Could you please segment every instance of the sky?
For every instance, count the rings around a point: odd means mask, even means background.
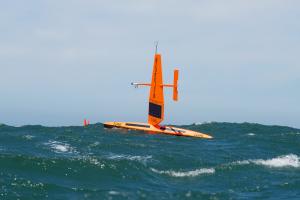
[[[172,89],[165,89],[165,124],[188,124],[214,121],[223,122],[247,122],[274,125],[285,125],[300,128],[300,22],[300,0],[184,0],[180,1],[166,0],[126,0],[112,1],[90,0],[29,0],[23,1],[12,0],[0,2],[0,123],[18,126],[29,124],[40,124],[48,126],[56,126],[81,125],[84,118],[90,119],[91,123],[110,121],[128,121],[147,122],[149,88],[134,88],[129,84],[134,81],[150,82],[155,48],[155,41],[159,41],[158,51],[162,56],[164,83],[172,83],[174,67],[179,69],[179,102],[172,101]]]

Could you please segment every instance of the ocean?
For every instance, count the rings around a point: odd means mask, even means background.
[[[142,132],[114,129],[105,129],[101,123],[89,125],[88,127],[77,126],[55,127],[46,127],[38,125],[31,125],[16,127],[0,124],[0,199],[130,199],[275,199],[300,199],[300,129],[281,126],[268,126],[251,123],[221,123],[213,122],[209,123],[177,126],[210,134],[215,138],[210,140],[204,139],[154,134],[147,134]]]

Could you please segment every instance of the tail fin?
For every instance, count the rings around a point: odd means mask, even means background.
[[[174,75],[173,90],[173,99],[174,101],[178,101],[178,81],[179,71],[180,70],[176,69],[174,71]]]

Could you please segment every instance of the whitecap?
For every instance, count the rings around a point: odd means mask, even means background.
[[[270,167],[293,167],[297,168],[300,167],[300,161],[298,156],[293,154],[288,154],[290,155],[285,155],[270,159],[265,160],[261,159],[254,160],[250,161],[258,165],[262,165]]]
[[[35,136],[29,135],[25,135],[22,137],[28,140],[32,140]]]
[[[194,125],[200,125],[211,124],[213,122],[209,121],[204,121],[202,122],[195,122]]]
[[[76,153],[76,150],[71,146],[67,143],[65,143],[57,141],[50,140],[50,141],[46,143],[44,144],[50,146],[50,147],[54,152],[59,153]]]
[[[97,141],[95,142],[88,146],[95,147],[99,145],[101,143]]]
[[[191,197],[192,194],[191,191],[189,191],[184,195],[188,198]]]
[[[86,160],[91,164],[98,166],[100,166],[100,167],[102,170],[105,166],[105,164],[100,162],[97,158],[89,157],[89,156],[84,159]]]
[[[77,161],[81,161],[85,168],[86,167],[92,165],[99,167],[102,169],[104,169],[106,166],[105,162],[101,161],[102,160],[96,157],[93,157],[89,155],[79,155],[71,159]]]
[[[52,147],[53,149],[63,152],[67,152],[69,148],[69,146],[58,144],[53,144]]]
[[[240,161],[236,161],[231,163],[231,164],[236,165],[243,165],[250,164],[250,160],[244,160]]]
[[[288,133],[288,135],[300,135],[300,132],[290,132],[292,133]]]
[[[255,136],[257,134],[253,133],[249,133],[246,135],[251,136]]]
[[[174,177],[193,177],[198,176],[204,174],[211,174],[215,173],[215,169],[213,168],[203,168],[190,171],[177,171],[169,170],[161,171],[153,168],[149,168],[154,172],[160,174],[165,174]]]
[[[244,165],[251,164],[262,165],[264,166],[277,168],[284,167],[293,167],[297,168],[300,167],[300,159],[297,155],[293,154],[287,154],[289,155],[284,155],[269,159],[253,159],[238,161],[233,162],[230,164],[237,165]]]
[[[138,161],[144,163],[145,163],[150,159],[153,157],[151,155],[143,156],[130,155],[126,155],[120,154],[122,155],[112,155],[108,157],[108,159],[117,160],[123,160]]]
[[[119,195],[120,193],[116,191],[111,190],[111,191],[108,192],[108,194],[113,195]]]

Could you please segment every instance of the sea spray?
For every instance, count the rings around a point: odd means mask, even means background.
[[[92,124],[87,127],[78,126],[66,127],[54,127],[32,126],[15,127],[4,125],[0,127],[0,199],[136,199],[275,199],[297,199],[299,194],[300,180],[300,145],[299,129],[277,126],[266,126],[258,124],[244,123],[221,123],[213,122],[199,125],[188,125],[183,127],[193,130],[210,133],[215,136],[213,140],[170,136],[155,134],[150,135],[144,132],[134,131],[107,130],[103,128],[102,124]]]

